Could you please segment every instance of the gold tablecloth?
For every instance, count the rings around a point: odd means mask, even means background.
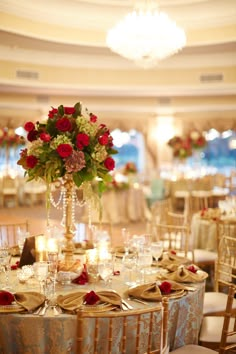
[[[43,317],[38,316],[28,313],[0,313],[0,353],[9,354],[55,354],[76,353],[76,315],[64,313],[58,316],[54,316],[52,308],[50,308]],[[205,282],[195,283],[196,291],[186,293],[186,295],[178,299],[173,299],[169,301],[169,327],[168,331],[169,335],[170,349],[172,350],[186,344],[196,344],[198,341],[198,336],[202,318],[203,301],[205,286]],[[15,277],[15,271],[12,271],[12,285],[15,291],[39,291],[38,283],[34,278],[23,285],[19,285]],[[82,285],[72,284],[64,286],[57,284],[57,294],[63,294],[80,290],[92,290],[92,284]],[[114,277],[112,281],[112,288],[122,295],[127,291],[128,287],[124,284],[122,274]],[[152,302],[148,305],[144,305],[131,301],[130,302],[134,308],[141,308],[144,306],[152,306],[156,304]],[[90,346],[90,336],[86,336],[86,349]],[[96,284],[95,292],[102,288],[102,284]],[[101,354],[105,353],[101,348]],[[86,354],[90,352],[86,350]]]

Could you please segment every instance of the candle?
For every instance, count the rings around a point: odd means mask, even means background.
[[[58,253],[58,244],[57,239],[53,238],[48,238],[47,243],[47,252],[50,253]]]
[[[46,255],[46,237],[43,235],[38,235],[40,236],[36,236],[35,241],[36,257],[36,261],[46,261],[47,256]]]

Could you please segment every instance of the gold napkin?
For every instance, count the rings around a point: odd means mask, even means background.
[[[208,276],[209,275],[205,272],[201,270],[197,270],[197,272],[196,273],[189,271],[186,267],[182,266],[179,266],[176,271],[165,274],[157,274],[157,279],[163,280],[164,279],[168,280],[173,280],[177,282],[200,282],[207,278]]]
[[[14,294],[15,300],[17,304],[23,307],[28,311],[32,311],[40,306],[45,302],[46,298],[44,295],[36,292],[18,292]]]
[[[162,294],[160,289],[157,283],[152,283],[140,285],[129,289],[127,292],[128,296],[134,297],[135,298],[144,300],[149,301],[161,301],[163,296],[171,297],[172,296],[177,292],[178,292],[183,295],[185,287],[180,284],[176,283],[177,282],[167,280],[171,285],[171,293],[169,294]]]
[[[183,257],[173,254],[170,252],[169,252],[162,256],[162,258],[156,263],[153,264],[161,267],[165,269],[169,269],[169,266],[172,270],[172,271],[177,269],[180,265],[188,264],[192,263],[190,262],[192,261],[187,258]]]
[[[57,299],[57,302],[59,306],[65,310],[70,311],[77,311],[83,304],[85,295],[89,292],[75,292],[65,295],[59,295]],[[121,306],[121,299],[120,295],[114,292],[110,291],[100,291],[95,293],[99,296],[99,303],[107,303],[111,305],[117,306]]]

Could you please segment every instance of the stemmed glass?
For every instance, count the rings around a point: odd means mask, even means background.
[[[50,295],[54,298],[55,294],[56,283],[58,267],[58,252],[48,252],[48,263],[49,277],[52,282],[52,291]]]
[[[149,268],[152,264],[152,256],[151,249],[148,247],[142,247],[138,253],[137,262],[138,267],[143,276],[141,281],[144,283],[146,282],[146,277],[148,266]]]
[[[104,280],[105,286],[107,286],[110,280],[113,273],[113,266],[112,259],[106,259],[98,263],[98,270],[100,277],[101,275],[102,280]]]
[[[2,270],[5,274],[5,283],[2,287],[2,289],[9,290],[10,288],[9,279],[10,281],[11,259],[11,255],[9,246],[6,244],[2,244],[4,245],[0,247],[0,264],[1,272]]]
[[[122,231],[122,236],[124,248],[125,250],[125,254],[128,254],[129,253],[130,241],[130,233],[128,229],[126,228],[122,228],[121,233]]]
[[[46,295],[46,282],[48,275],[48,262],[44,261],[40,262],[35,262],[33,266],[34,270],[34,274],[38,281],[39,281],[40,289],[40,293]]]
[[[136,285],[136,277],[137,259],[137,254],[135,253],[128,254],[130,253],[123,255],[123,257],[122,262],[125,274],[125,284],[132,286]],[[128,272],[128,277],[126,276],[127,274]]]
[[[152,255],[155,261],[159,261],[157,260],[162,256],[163,250],[163,242],[161,241],[155,241],[157,242],[152,242],[151,245],[151,249]]]

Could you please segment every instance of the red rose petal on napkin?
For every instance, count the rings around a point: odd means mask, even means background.
[[[0,291],[0,305],[11,305],[14,300],[15,300],[13,294],[7,291]]]
[[[89,305],[93,305],[96,304],[99,299],[99,297],[93,290],[91,291],[85,295],[84,300],[85,303]]]
[[[82,285],[86,285],[84,284],[88,283],[88,276],[85,264],[84,267],[84,268],[81,274],[71,282],[77,284]]]
[[[172,287],[171,283],[170,283],[166,281],[162,282],[159,286],[160,289],[162,294],[169,294],[171,293],[171,289]]]

